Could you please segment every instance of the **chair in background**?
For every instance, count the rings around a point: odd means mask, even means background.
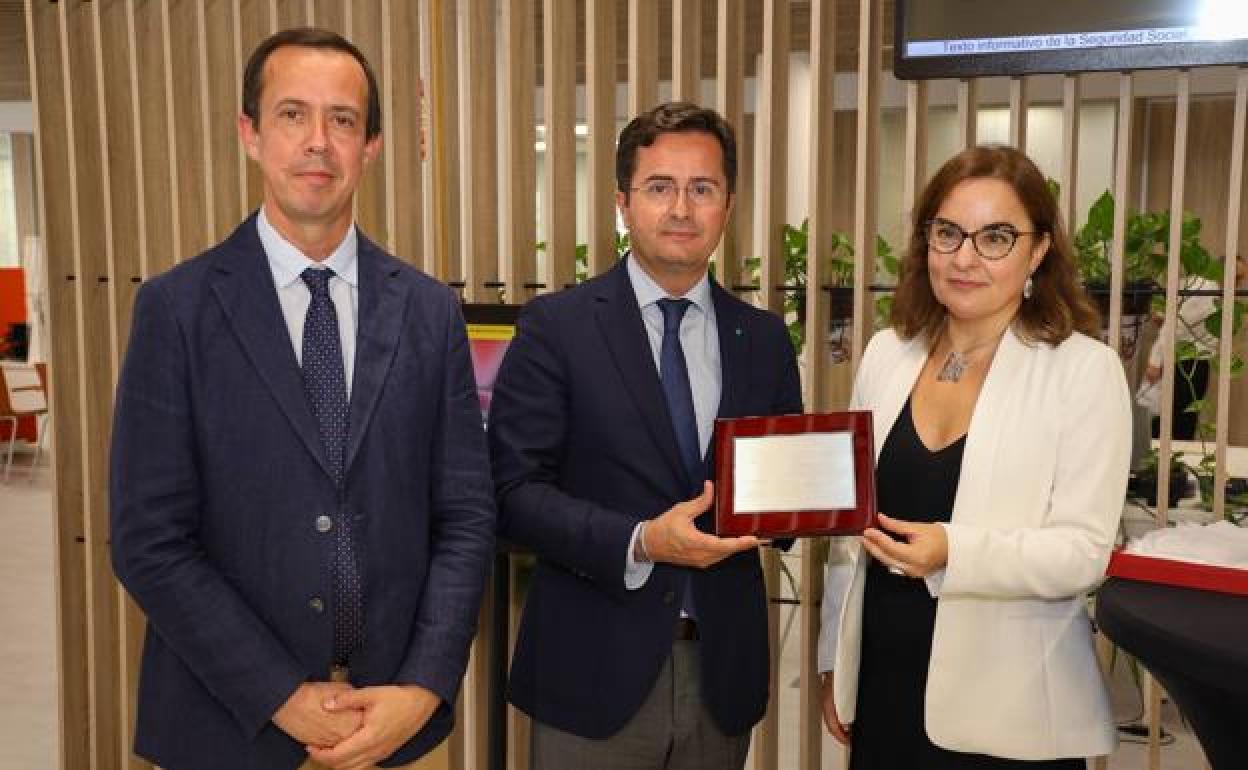
[[[48,404],[44,380],[35,364],[15,362],[0,362],[0,427],[6,423],[10,426],[8,445],[2,481],[7,482],[11,469],[18,432],[18,419],[29,416],[35,418],[37,436],[30,472],[32,480],[39,461],[46,432],[46,417],[48,413]]]

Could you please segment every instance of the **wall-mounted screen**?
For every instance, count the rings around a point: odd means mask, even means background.
[[[1178,67],[1248,63],[1248,0],[895,0],[894,74],[901,79],[915,79]]]

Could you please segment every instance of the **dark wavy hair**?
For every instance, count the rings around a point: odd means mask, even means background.
[[[256,128],[260,126],[259,103],[264,84],[263,80],[264,66],[271,54],[281,47],[293,46],[336,51],[350,55],[359,63],[366,77],[368,89],[368,97],[366,121],[366,138],[372,140],[381,133],[381,110],[379,90],[375,75],[369,63],[360,50],[344,37],[332,31],[313,27],[300,27],[281,30],[260,42],[250,56],[245,67],[242,88],[242,110]]]
[[[715,111],[687,102],[668,102],[638,115],[621,132],[617,146],[616,159],[617,189],[627,195],[636,169],[638,148],[651,146],[660,134],[701,132],[712,135],[721,145],[727,192],[734,193],[737,174],[737,161],[735,135],[731,125]]]
[[[1033,274],[1032,297],[1023,301],[1014,322],[1015,331],[1025,341],[1058,345],[1076,331],[1095,337],[1099,332],[1099,316],[1078,279],[1071,244],[1054,198],[1045,178],[1030,158],[1015,148],[1004,146],[980,146],[966,149],[946,162],[927,184],[916,204],[908,248],[903,258],[900,277],[891,314],[891,323],[899,335],[908,340],[920,334],[934,340],[945,320],[946,310],[934,296],[928,272],[928,246],[924,224],[933,218],[952,189],[964,180],[979,178],[1000,179],[1011,186],[1038,232],[1050,235],[1050,246]]]

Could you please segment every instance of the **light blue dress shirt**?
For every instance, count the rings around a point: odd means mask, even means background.
[[[680,335],[692,392],[701,453],[704,457],[713,435],[714,421],[719,409],[722,387],[719,337],[709,279],[705,275],[681,298],[692,301],[681,322]],[[626,269],[640,309],[656,368],[659,369],[664,320],[657,301],[670,296],[637,262],[631,254],[626,259]],[[636,590],[645,584],[653,568],[653,563],[637,563],[633,557],[635,543],[641,524],[634,529],[626,555],[625,570],[625,586],[630,590]]]
[[[262,207],[257,217],[257,231],[267,258],[297,362],[302,363],[302,347],[303,329],[312,294],[300,276],[306,268],[332,269],[336,275],[329,282],[329,292],[337,317],[348,398],[351,392],[354,364],[358,310],[358,238],[354,223],[349,227],[344,237],[328,258],[321,262],[310,259],[280,234],[268,220]]]

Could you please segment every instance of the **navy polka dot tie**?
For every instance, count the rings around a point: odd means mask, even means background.
[[[338,505],[333,516],[333,553],[330,561],[333,593],[333,654],[335,664],[345,665],[352,651],[359,645],[363,630],[363,606],[359,564],[354,543],[351,515],[341,505],[345,453],[348,429],[348,403],[344,364],[336,312],[327,287],[334,274],[332,270],[309,268],[300,275],[310,291],[311,298],[304,325],[302,347],[302,372],[305,389],[312,411],[318,422],[321,441],[329,469],[339,493]]]
[[[691,304],[689,299],[664,299],[657,302],[664,318],[664,329],[660,352],[660,378],[682,460],[690,480],[689,498],[699,495],[705,478],[705,464],[702,458],[691,385],[680,336],[680,328],[683,318]],[[696,619],[696,614],[691,581],[686,574],[682,588],[681,609],[686,616]]]

